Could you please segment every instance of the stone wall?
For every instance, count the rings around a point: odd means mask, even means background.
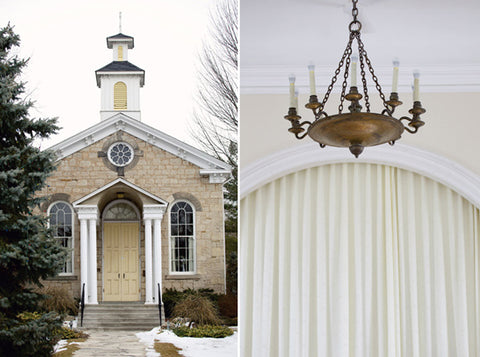
[[[187,197],[196,208],[195,227],[197,274],[179,276],[169,274],[169,210],[165,213],[162,223],[162,258],[163,288],[175,288],[181,290],[187,288],[211,288],[218,292],[223,292],[225,287],[223,219],[223,199],[222,184],[210,184],[208,176],[200,176],[198,167],[176,156],[128,134],[120,132],[97,142],[59,161],[57,170],[47,181],[48,186],[39,194],[66,198],[71,203],[81,198],[118,178],[120,174],[106,163],[99,153],[103,151],[108,144],[119,139],[127,142],[137,149],[138,156],[131,167],[126,167],[123,173],[123,178],[169,203],[169,208],[176,197]],[[64,285],[72,289],[74,296],[80,296],[80,242],[79,221],[75,218],[74,237],[74,277],[59,277],[63,280],[47,280],[46,285],[57,284]],[[97,228],[98,299],[102,301],[102,223],[99,219]],[[141,300],[144,300],[145,293],[144,262],[144,227],[141,223],[140,252]],[[49,205],[44,205],[43,209],[45,213]],[[143,207],[138,207],[141,213]]]

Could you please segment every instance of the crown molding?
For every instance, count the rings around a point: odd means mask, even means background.
[[[413,77],[413,70],[419,70],[421,75],[420,80],[420,91],[425,92],[480,92],[480,64],[463,64],[452,66],[443,66],[439,65],[412,67],[405,66],[399,68],[399,93],[408,93],[412,91]],[[300,93],[309,93],[309,83],[307,66],[268,65],[260,66],[254,66],[242,65],[240,74],[241,88],[241,94],[288,94],[288,77],[290,73],[296,74],[296,85]],[[322,97],[331,81],[335,68],[324,66],[316,66],[315,74],[318,94]],[[386,96],[390,93],[392,78],[392,66],[374,66],[375,73]],[[333,91],[340,92],[343,74],[340,74]],[[367,73],[367,82],[370,90],[375,90],[371,76]]]

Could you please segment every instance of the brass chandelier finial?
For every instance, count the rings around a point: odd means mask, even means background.
[[[352,0],[353,5],[352,12],[353,19],[349,25],[349,41],[322,102],[318,101],[315,86],[314,66],[309,64],[310,92],[310,98],[305,107],[312,110],[315,119],[313,122],[305,121],[301,122],[301,117],[297,113],[297,105],[298,95],[295,91],[295,77],[290,75],[290,106],[287,114],[284,118],[290,121],[291,126],[288,130],[298,139],[302,139],[308,135],[323,148],[327,145],[339,147],[349,147],[350,151],[357,157],[363,152],[364,147],[388,143],[392,145],[400,138],[404,130],[415,134],[425,123],[419,118],[425,111],[419,99],[419,73],[414,73],[414,101],[413,106],[409,111],[412,117],[403,116],[399,119],[394,118],[393,114],[396,107],[402,104],[398,96],[398,61],[394,61],[394,69],[391,94],[389,100],[386,100],[360,36],[362,25],[358,19],[357,0]],[[329,116],[324,110],[334,85],[344,66],[343,79],[338,114]],[[381,113],[371,113],[366,76],[367,69],[371,75],[384,107]],[[360,66],[360,77],[363,94],[359,92],[357,85],[357,62]],[[352,45],[355,40],[358,46],[358,57],[352,54]],[[345,99],[350,102],[347,113],[343,113]],[[363,98],[366,111],[362,112],[362,106],[359,101]],[[346,92],[349,75],[350,75],[350,88],[348,94]],[[406,127],[402,121],[408,122]],[[305,133],[304,125],[308,129]]]

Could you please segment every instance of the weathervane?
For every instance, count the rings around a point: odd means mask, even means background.
[[[119,33],[123,32],[122,31],[121,23],[122,17],[122,13],[120,10],[119,15]]]

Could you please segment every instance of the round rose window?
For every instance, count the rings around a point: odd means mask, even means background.
[[[124,142],[117,142],[110,146],[108,150],[108,158],[111,163],[116,166],[121,167],[128,165],[132,161],[134,157],[134,153],[132,147],[128,144]]]

